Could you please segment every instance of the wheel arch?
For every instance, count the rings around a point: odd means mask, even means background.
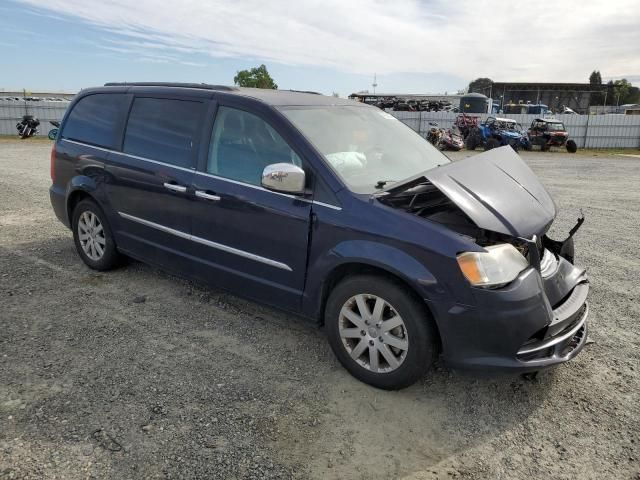
[[[102,202],[99,201],[97,197],[97,186],[96,179],[91,176],[83,175],[79,175],[72,178],[67,186],[66,201],[66,213],[70,226],[72,223],[72,219],[73,211],[77,204],[84,199],[88,198],[92,200],[102,208],[103,208]]]
[[[421,305],[429,316],[437,336],[438,350],[442,351],[442,344],[440,332],[433,310],[418,291],[416,287],[407,279],[397,272],[385,267],[362,261],[347,261],[336,266],[328,272],[321,286],[321,290],[319,296],[319,307],[317,317],[318,325],[324,325],[324,318],[325,310],[328,298],[333,288],[343,280],[351,276],[362,275],[372,275],[382,277],[402,286],[409,295]]]
[[[87,199],[93,200],[94,202],[98,203],[94,196],[88,191],[84,189],[78,188],[69,193],[67,197],[66,211],[68,220],[70,225],[72,225],[73,216],[73,212],[75,208],[82,200]]]

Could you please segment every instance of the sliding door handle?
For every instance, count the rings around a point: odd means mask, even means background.
[[[220,196],[202,191],[196,190],[195,193],[196,197],[197,197],[212,201],[220,201],[221,197]]]
[[[175,192],[184,193],[186,192],[187,188],[186,186],[179,185],[171,183],[164,183],[164,187],[167,189]]]

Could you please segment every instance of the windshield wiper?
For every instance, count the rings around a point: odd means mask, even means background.
[[[380,180],[376,183],[375,187],[376,189],[380,189],[384,188],[386,184],[392,182],[397,182],[394,180]]]

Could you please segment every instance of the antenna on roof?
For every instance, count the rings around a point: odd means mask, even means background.
[[[378,86],[376,77],[376,73],[374,73],[374,77],[372,85],[373,89],[373,93],[375,96],[375,90],[377,86]]]

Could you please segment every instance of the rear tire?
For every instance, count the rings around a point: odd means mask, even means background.
[[[567,152],[572,153],[576,153],[577,149],[577,145],[575,141],[573,140],[567,140],[566,144],[566,148]]]
[[[72,217],[72,226],[75,246],[80,257],[86,265],[95,270],[104,271],[114,268],[118,263],[120,259],[112,233],[103,210],[92,200],[86,199],[80,201],[74,209]]]
[[[465,146],[467,150],[474,151],[478,145],[478,142],[475,134],[471,133],[467,138],[466,141]]]
[[[329,344],[340,362],[354,377],[374,387],[390,390],[403,388],[412,384],[425,374],[434,362],[437,354],[437,334],[432,320],[425,306],[407,292],[407,288],[385,277],[373,275],[359,275],[345,278],[330,293],[325,310],[325,327],[327,331]]]

